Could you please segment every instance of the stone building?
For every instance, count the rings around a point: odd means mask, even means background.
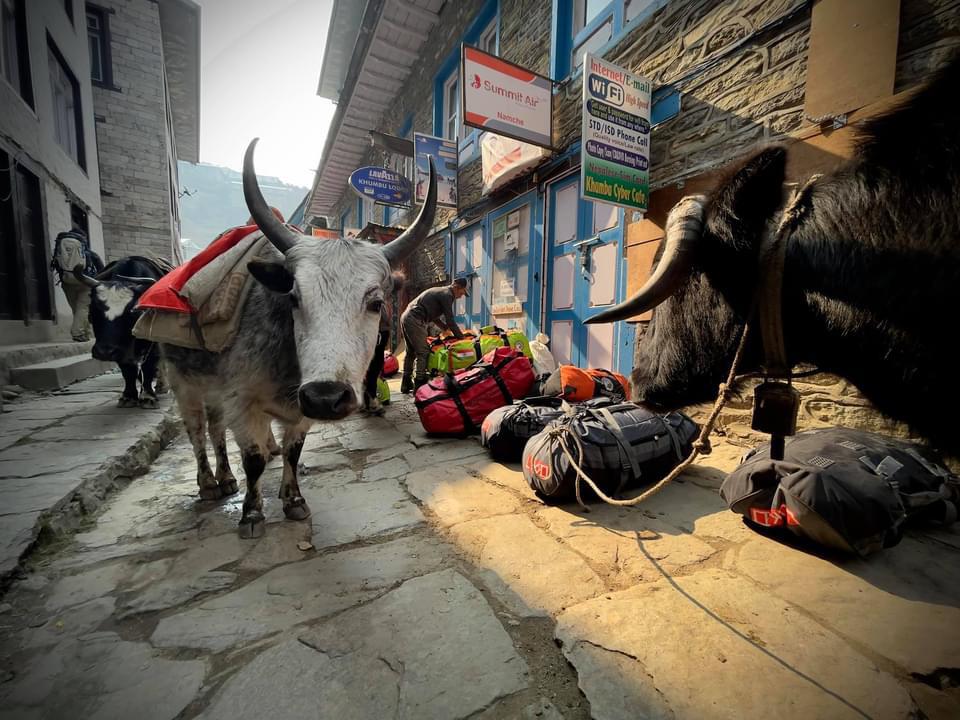
[[[108,261],[127,255],[151,253],[177,263],[181,262],[177,159],[195,163],[199,161],[200,7],[190,0],[102,0],[86,3],[86,22],[90,45],[91,73],[101,180],[104,242]]]
[[[607,3],[570,0],[468,0],[451,4],[436,0],[371,0],[361,13],[354,3],[335,2],[318,93],[339,103],[306,214],[329,216],[333,226],[358,227],[370,222],[404,225],[411,213],[376,206],[357,197],[345,182],[354,168],[365,165],[388,165],[408,170],[396,157],[370,144],[369,129],[403,138],[419,132],[456,139],[459,150],[458,207],[440,214],[430,244],[411,270],[413,290],[457,276],[471,281],[471,297],[458,303],[458,321],[470,327],[492,323],[550,335],[553,352],[561,361],[628,371],[644,318],[610,325],[583,326],[584,318],[628,296],[647,278],[667,211],[682,195],[710,188],[725,165],[757,145],[774,141],[792,144],[790,173],[792,180],[829,169],[849,154],[852,128],[858,120],[885,109],[926,78],[959,46],[957,0],[669,0],[613,0]],[[649,79],[653,86],[650,205],[645,217],[612,206],[580,199],[579,184],[582,72],[579,64],[584,48]],[[480,132],[460,123],[458,88],[461,43],[478,45],[553,81],[552,152],[521,176],[485,195],[481,191]],[[504,224],[519,231],[519,247],[504,251]],[[506,289],[520,304],[497,302]]]
[[[0,347],[69,338],[71,311],[62,292],[56,288],[49,267],[54,238],[59,232],[70,229],[72,220],[87,228],[95,252],[104,253],[100,189],[88,47],[82,4],[79,0],[1,0],[0,5],[0,209]]]

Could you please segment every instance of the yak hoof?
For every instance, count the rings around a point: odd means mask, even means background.
[[[220,486],[216,485],[210,485],[206,486],[201,486],[199,490],[199,495],[202,500],[215,501],[221,499],[225,494]]]
[[[228,496],[236,494],[238,491],[238,484],[237,479],[231,476],[218,482],[218,486],[223,496]]]
[[[284,504],[284,513],[287,519],[297,521],[304,520],[310,517],[311,512],[303,497],[297,497]]]
[[[268,447],[268,451],[270,455],[274,457],[278,456],[282,454],[282,450],[280,446],[275,443],[271,443]]]
[[[133,397],[121,396],[117,404],[117,408],[133,408],[139,406],[139,398]]]
[[[159,400],[154,396],[144,395],[139,398],[139,407],[146,409],[157,409],[159,406]]]
[[[254,511],[241,518],[239,525],[239,534],[241,538],[248,539],[254,539],[263,536],[265,529],[265,519],[262,513],[258,511]]]

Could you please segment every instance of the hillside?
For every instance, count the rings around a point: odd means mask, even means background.
[[[240,172],[224,167],[204,163],[194,164],[179,162],[178,167],[181,193],[190,192],[180,197],[181,232],[185,260],[192,257],[224,230],[244,223],[249,216],[243,197]],[[285,217],[289,217],[307,193],[308,189],[284,183],[275,177],[257,175],[261,189],[268,203],[280,209]]]

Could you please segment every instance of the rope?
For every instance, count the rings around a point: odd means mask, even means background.
[[[690,454],[666,476],[654,485],[636,497],[624,500],[612,498],[603,492],[580,466],[579,462],[584,456],[583,446],[579,436],[571,432],[568,426],[551,428],[547,431],[551,442],[557,442],[568,461],[576,472],[575,485],[575,493],[577,502],[585,511],[590,512],[581,495],[581,482],[585,482],[604,503],[616,506],[636,506],[658,493],[687,469],[702,452],[709,447],[709,437],[719,415],[729,398],[736,376],[736,370],[742,358],[749,332],[749,322],[744,326],[734,358],[726,381],[720,384],[717,397],[713,409],[705,422],[697,439],[693,444]],[[570,438],[572,438],[579,459],[575,459],[570,447]]]

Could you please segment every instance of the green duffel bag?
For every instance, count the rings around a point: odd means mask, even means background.
[[[377,387],[377,397],[380,402],[385,405],[391,403],[391,392],[387,382],[383,377],[378,378]]]
[[[532,359],[529,341],[525,334],[515,329],[505,330],[492,325],[482,327],[480,341],[482,351],[481,355],[500,345],[504,345],[524,354],[528,359]]]

